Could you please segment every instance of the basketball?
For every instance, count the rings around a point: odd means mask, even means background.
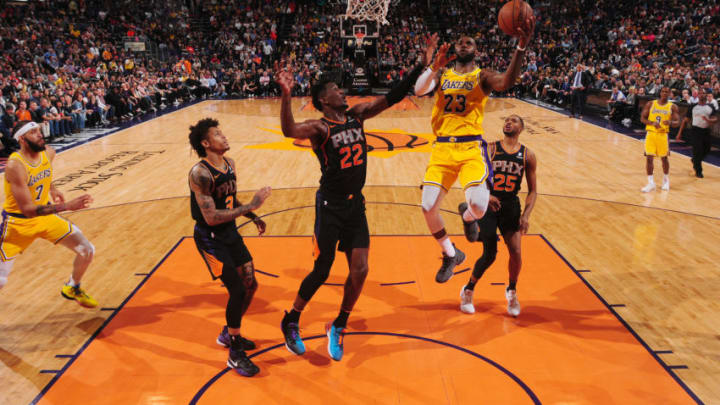
[[[524,21],[532,15],[533,11],[529,4],[522,0],[511,0],[502,7],[498,15],[498,24],[502,31],[511,36],[517,36],[518,32],[517,29],[523,27]]]

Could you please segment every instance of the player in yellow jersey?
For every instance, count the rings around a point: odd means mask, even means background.
[[[655,190],[655,184],[653,176],[654,168],[654,157],[660,157],[662,162],[664,177],[662,186],[662,190],[669,190],[670,186],[669,175],[669,146],[668,135],[670,126],[676,127],[680,125],[680,121],[678,109],[676,105],[669,101],[670,91],[669,87],[663,87],[660,92],[660,98],[651,102],[646,103],[641,114],[641,122],[645,124],[647,132],[645,142],[646,169],[648,177],[648,183],[640,190],[647,193]]]
[[[88,207],[93,199],[88,195],[83,195],[65,203],[64,195],[52,185],[52,162],[56,153],[51,147],[46,147],[40,127],[37,123],[30,121],[22,121],[17,124],[13,135],[20,145],[20,150],[10,155],[5,172],[4,188],[6,197],[3,207],[0,240],[0,289],[5,285],[15,259],[20,254],[37,238],[42,238],[53,243],[62,245],[76,252],[73,271],[68,281],[61,289],[62,297],[76,301],[84,307],[95,307],[98,303],[80,288],[80,281],[93,258],[94,248],[77,227],[69,221],[56,214],[65,211],[73,211]],[[50,203],[51,196],[54,204]]]
[[[452,277],[454,267],[464,261],[466,255],[454,246],[447,235],[439,210],[441,201],[458,178],[464,190],[468,208],[463,211],[462,215],[466,236],[471,240],[477,240],[478,230],[476,220],[482,218],[487,208],[490,193],[488,185],[492,182],[491,168],[488,164],[486,145],[483,136],[484,107],[491,91],[504,91],[513,86],[519,74],[526,48],[534,32],[535,19],[533,15],[526,21],[518,36],[518,43],[509,66],[503,74],[476,66],[477,43],[475,39],[466,35],[460,36],[454,46],[456,56],[448,58],[447,54],[450,44],[441,46],[431,67],[426,70],[416,82],[415,93],[419,96],[427,94],[436,88],[436,100],[432,113],[431,124],[436,137],[422,186],[422,209],[430,231],[443,249],[442,265],[436,275],[436,282],[444,283]],[[454,59],[454,66],[448,70],[443,68]]]

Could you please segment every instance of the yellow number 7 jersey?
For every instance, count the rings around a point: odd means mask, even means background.
[[[40,153],[41,161],[35,167],[24,159],[20,153],[14,151],[7,160],[15,160],[23,164],[27,172],[27,185],[29,189],[35,205],[47,205],[49,201],[49,193],[52,180],[52,167],[45,151]],[[21,213],[20,208],[12,192],[9,182],[5,178],[4,183],[4,189],[6,198],[3,207],[4,210],[10,213]]]
[[[431,123],[435,136],[450,136],[483,135],[482,123],[484,118],[484,107],[487,101],[487,95],[483,92],[480,82],[480,67],[470,72],[463,74],[458,73],[451,69],[446,70],[441,77],[436,94],[436,100],[432,112]]]

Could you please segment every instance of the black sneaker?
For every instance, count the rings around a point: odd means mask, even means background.
[[[227,361],[227,366],[234,369],[238,374],[248,377],[255,376],[260,370],[247,356],[244,350],[237,350],[229,349],[229,357]]]
[[[453,271],[456,266],[462,263],[465,259],[465,254],[459,249],[456,246],[455,249],[456,253],[454,257],[449,257],[443,252],[442,266],[438,271],[436,275],[436,282],[441,283],[445,283],[454,275]]]
[[[221,332],[216,340],[217,344],[227,348],[229,348],[231,343],[231,339],[228,330],[227,326],[224,326]],[[241,336],[240,338],[240,342],[243,350],[256,350],[256,344],[252,341]]]
[[[299,327],[297,323],[291,322],[287,320],[288,313],[286,311],[284,316],[281,322],[281,329],[284,336],[286,348],[292,353],[297,355],[301,355],[305,353],[306,349],[304,343],[301,338],[299,332]]]
[[[468,208],[468,204],[465,202],[459,203],[458,209],[461,219],[463,223],[464,232],[466,239],[470,242],[476,242],[479,236],[479,228],[477,222],[474,220],[470,222],[467,222],[462,218],[464,213]]]
[[[703,173],[701,171],[697,171],[696,173],[696,177],[699,178],[704,178]]]

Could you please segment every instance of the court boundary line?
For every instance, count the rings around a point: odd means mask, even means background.
[[[30,403],[30,405],[36,405],[59,379],[89,346],[130,300],[150,278],[155,272],[188,236],[182,236],[152,269],[147,276],[141,280],[122,302],[86,341],[70,358],[70,359],[41,390]]]
[[[672,369],[683,369],[682,367],[667,365],[656,353],[665,351],[654,351],[624,319],[582,275],[549,240],[543,233],[527,235],[539,236],[601,302],[606,308],[645,349],[658,363],[698,405],[706,405],[684,381]],[[74,354],[70,355],[69,360],[42,389],[30,403],[30,405],[36,405],[60,378],[114,318],[155,273],[158,268],[170,257],[185,239],[191,239],[193,236],[182,236],[131,292],[113,312]],[[307,237],[293,235],[261,236],[246,236],[243,238]],[[384,237],[417,236],[429,237],[427,235],[370,235]],[[216,376],[219,378],[224,374],[221,370]],[[258,351],[255,356],[265,351]],[[360,331],[353,334],[362,334]],[[463,348],[457,346],[458,349],[463,350]],[[436,341],[442,344],[446,342]],[[385,332],[374,332],[380,334]]]
[[[704,405],[704,403],[684,381],[672,370],[671,366],[667,365],[633,328],[630,325],[603,297],[562,254],[555,247],[543,234],[538,234],[542,239],[569,267],[572,271],[598,299],[599,299],[609,312],[613,314],[616,318],[646,350],[659,364],[685,391],[698,405]]]

